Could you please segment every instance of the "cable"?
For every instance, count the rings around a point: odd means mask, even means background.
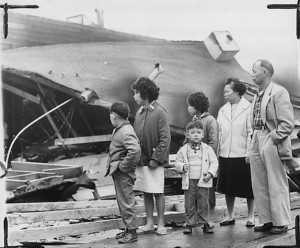
[[[6,167],[8,167],[8,163],[11,151],[13,146],[15,142],[18,138],[23,132],[24,131],[29,127],[38,121],[52,112],[66,104],[72,100],[73,99],[69,99],[59,105],[55,107],[49,111],[45,113],[41,116],[36,119],[27,125],[16,135],[11,144],[8,151],[6,161]]]

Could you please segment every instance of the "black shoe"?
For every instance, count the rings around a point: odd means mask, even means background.
[[[233,225],[235,224],[235,219],[231,219],[233,220],[227,220],[220,222],[220,226],[224,226]]]
[[[128,230],[123,238],[118,239],[118,242],[121,243],[129,243],[137,241],[138,239],[137,235],[136,230]]]
[[[263,232],[270,231],[273,227],[273,223],[271,222],[267,223],[266,223],[261,226],[254,227],[254,231],[257,232]]]
[[[127,229],[121,232],[116,234],[115,238],[118,239],[124,238],[127,232]]]
[[[288,228],[287,226],[273,226],[273,227],[270,231],[271,234],[279,234],[286,233]]]
[[[204,223],[203,229],[203,233],[210,234],[214,233],[213,228],[212,229],[208,223],[206,223],[205,225]]]
[[[183,232],[183,234],[192,234],[192,227],[188,226],[187,225]]]

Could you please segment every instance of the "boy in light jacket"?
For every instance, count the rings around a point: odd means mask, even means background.
[[[204,135],[203,131],[203,127],[200,121],[189,122],[186,128],[186,135],[188,142],[177,153],[175,165],[177,171],[182,174],[182,189],[184,190],[185,198],[185,215],[186,227],[183,234],[192,234],[192,228],[196,226],[197,222],[203,225],[203,233],[214,233],[208,222],[209,200],[209,190],[212,186],[212,179],[215,175],[218,169],[218,161],[214,151],[211,147],[201,141]]]

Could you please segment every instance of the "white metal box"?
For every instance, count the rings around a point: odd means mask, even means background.
[[[204,42],[208,50],[213,58],[218,61],[223,61],[230,60],[234,58],[235,54],[237,54],[240,49],[230,33],[227,31],[213,31]]]

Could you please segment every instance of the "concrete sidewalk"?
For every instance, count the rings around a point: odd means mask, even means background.
[[[114,247],[131,248],[196,248],[200,247],[207,248],[233,247],[240,248],[261,248],[267,245],[296,245],[295,236],[295,229],[294,220],[296,216],[300,214],[300,209],[292,210],[293,220],[289,227],[289,231],[287,233],[279,235],[272,235],[268,233],[258,233],[253,231],[253,228],[249,228],[245,227],[246,219],[242,218],[236,220],[236,224],[232,226],[228,226],[220,227],[217,222],[214,230],[214,234],[203,234],[201,227],[194,228],[192,235],[185,235],[182,233],[183,229],[182,227],[170,228],[168,230],[168,235],[164,236],[158,236],[155,234],[149,234],[139,235],[138,241],[130,244],[120,244],[115,240],[114,235],[119,231],[113,230],[103,234],[95,235],[94,240],[89,239],[88,243],[77,246],[69,246],[72,247],[101,247],[110,248]],[[83,237],[80,242],[86,242]]]

